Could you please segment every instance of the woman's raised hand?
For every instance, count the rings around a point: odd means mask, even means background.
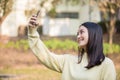
[[[40,13],[40,9],[35,16],[34,14],[30,19],[29,23],[28,24],[29,28],[35,28],[39,26],[39,24],[37,20],[38,17]]]
[[[33,15],[30,19],[28,25],[29,28],[34,28],[38,27],[39,24],[37,20],[37,15]]]

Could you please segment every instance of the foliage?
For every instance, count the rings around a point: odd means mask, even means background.
[[[3,16],[9,13],[12,9],[13,4],[13,0],[0,0],[0,12],[4,11],[3,12]]]
[[[106,25],[109,36],[108,39],[109,37],[109,44],[113,45],[112,44],[113,42],[113,38],[115,29],[115,25],[117,20],[117,16],[119,11],[120,5],[120,0],[103,0],[105,1],[102,0],[100,1],[99,2],[99,7],[102,13],[102,17],[104,20],[105,21],[106,21],[105,25]],[[107,22],[108,21],[110,22]]]
[[[6,44],[0,43],[0,48],[9,48],[7,49],[11,48],[14,49],[27,51],[29,48],[28,41],[26,40],[19,40],[17,41],[13,42],[15,41],[10,41],[7,43]]]
[[[116,32],[120,33],[120,21],[117,21],[116,24],[115,28],[116,26]]]
[[[52,50],[62,50],[60,51],[64,50],[62,51],[69,50],[77,51],[78,46],[76,42],[71,40],[66,39],[66,40],[52,39],[48,40],[45,40],[43,41],[47,47],[48,48]],[[25,40],[21,39],[23,40],[14,41],[16,42],[10,41],[6,44],[0,43],[0,48],[9,48],[7,49],[12,48],[14,49],[26,51],[30,49],[28,43],[28,42],[29,41]],[[120,53],[120,45],[114,44],[111,46],[107,43],[104,43],[103,48],[104,46],[104,52],[105,54],[114,53]],[[110,49],[111,48],[113,49]]]
[[[39,26],[38,26],[37,30],[40,35],[43,33],[42,30],[43,26],[41,25]]]
[[[49,12],[48,10],[48,14],[47,12],[48,16],[50,16],[51,18],[55,18],[57,13],[56,14],[56,10],[54,6]]]
[[[105,54],[116,53],[120,53],[120,45],[114,44],[113,43],[111,47],[110,44],[106,43],[105,42],[103,46],[104,48],[104,52]],[[112,48],[112,49],[111,50],[111,48]]]
[[[50,0],[42,0],[40,4],[40,7],[45,9],[47,13],[48,16],[52,18],[54,18],[55,17],[57,13],[56,10],[56,6],[59,4],[65,3],[67,5],[73,5],[71,6],[77,5],[82,1],[80,0],[63,0],[65,1],[61,0],[54,0],[48,1]],[[49,7],[46,7],[46,3],[48,3],[52,6]]]
[[[30,9],[32,10],[25,10],[25,16],[29,17],[33,14],[37,13],[38,10],[34,9]]]
[[[97,23],[101,26],[103,33],[107,33],[107,28],[105,24],[105,21],[100,21],[102,22]]]
[[[63,40],[54,39],[50,39],[52,40],[44,41],[44,42],[47,47],[54,50],[58,49],[63,50],[77,50],[77,43],[71,40],[65,39],[67,40],[61,41]]]
[[[107,27],[105,23],[108,23],[110,21],[102,21],[97,23],[102,27],[103,33],[107,33]],[[117,19],[115,26],[116,33],[120,33],[120,26],[119,28],[120,24],[120,21],[118,20]]]

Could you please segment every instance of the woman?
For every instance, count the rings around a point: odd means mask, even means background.
[[[34,16],[32,16],[29,22],[28,29],[28,36],[29,44],[32,50],[35,55],[40,61],[42,63],[48,68],[58,72],[62,73],[62,80],[116,80],[116,73],[114,65],[112,61],[108,58],[104,56],[103,51],[102,31],[101,27],[97,24],[92,22],[88,22],[84,23],[81,25],[80,26],[77,33],[78,48],[78,52],[79,52],[77,56],[68,54],[62,55],[57,55],[49,51],[43,43],[39,38],[39,33],[38,35],[36,28],[37,30],[37,18],[35,14]]]

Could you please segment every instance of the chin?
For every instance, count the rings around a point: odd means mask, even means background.
[[[84,45],[79,45],[80,48],[84,48],[86,46]]]

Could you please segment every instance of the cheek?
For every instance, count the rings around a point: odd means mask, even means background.
[[[88,36],[86,36],[86,40],[88,41]]]
[[[86,40],[86,45],[88,42],[88,37]]]
[[[85,36],[85,41],[87,45],[88,42],[88,36]]]

